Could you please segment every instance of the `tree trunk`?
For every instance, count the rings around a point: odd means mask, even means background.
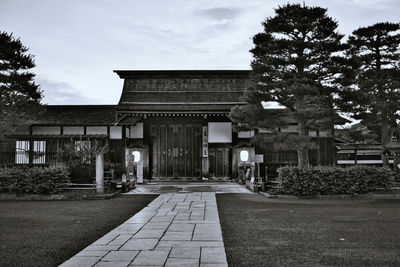
[[[381,139],[383,148],[382,151],[381,157],[383,165],[383,167],[389,167],[389,163],[388,156],[384,154],[388,144],[390,143],[392,135],[391,132],[389,124],[386,122],[386,118],[384,118],[382,119],[381,132],[382,135]],[[382,115],[385,116],[385,114]]]
[[[302,147],[297,149],[298,159],[298,167],[301,168],[305,168],[309,166],[310,165],[309,162],[308,148],[306,147]]]
[[[298,144],[297,150],[298,158],[298,167],[301,168],[305,168],[309,166],[311,164],[309,164],[308,145],[306,144]],[[301,120],[300,119],[298,124],[299,130],[299,137],[308,137],[308,132],[305,125],[305,122]]]

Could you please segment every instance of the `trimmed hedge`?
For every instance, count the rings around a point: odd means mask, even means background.
[[[23,167],[0,168],[0,190],[4,192],[8,192],[20,194],[21,193],[36,193],[40,194],[47,193],[51,193],[57,190],[57,188],[62,187],[71,181],[69,177],[70,173],[67,168],[58,166],[51,166],[49,167],[35,167],[31,168]]]
[[[278,179],[282,184],[282,191],[287,194],[302,196],[333,195],[338,194],[361,194],[379,188],[390,188],[392,180],[393,182],[397,174],[388,168],[384,168],[363,166],[359,166],[344,168],[340,167],[322,166],[312,167],[301,169],[291,166],[286,166],[278,169]]]

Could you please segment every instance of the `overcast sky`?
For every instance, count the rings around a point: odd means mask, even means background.
[[[44,102],[48,104],[117,104],[122,88],[122,81],[112,70],[125,69],[139,70],[144,69],[250,69],[251,54],[247,51],[252,47],[251,37],[262,30],[261,23],[265,18],[274,15],[273,9],[288,2],[302,2],[304,1],[240,0],[114,0],[67,0],[0,0],[0,31],[13,32],[29,49],[29,53],[35,55],[36,67],[33,71],[37,74],[36,81],[40,84],[45,96]],[[339,21],[339,32],[349,35],[355,28],[385,21],[399,22],[400,18],[400,0],[322,0],[304,2],[308,5],[328,8],[328,15]]]

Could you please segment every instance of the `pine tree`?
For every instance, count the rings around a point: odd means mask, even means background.
[[[253,85],[247,89],[243,98],[248,104],[234,107],[231,112],[231,119],[235,122],[250,127],[267,128],[271,133],[267,135],[259,135],[255,137],[257,142],[273,143],[280,148],[285,147],[297,148],[299,168],[309,166],[308,151],[314,145],[308,133],[310,130],[333,129],[334,107],[332,95],[336,90],[336,79],[335,74],[339,71],[337,64],[341,58],[336,54],[344,49],[341,40],[343,36],[336,31],[338,24],[326,14],[327,9],[296,4],[288,4],[275,10],[276,15],[263,21],[264,31],[253,36],[254,48],[250,50],[254,58],[251,64],[253,72]],[[262,106],[261,101],[268,102],[272,101],[284,106],[287,110],[265,110]],[[294,119],[298,127],[298,134],[281,133],[279,129],[292,124]]]
[[[13,37],[13,35],[5,32],[0,32],[0,141],[7,134],[15,133],[22,125],[29,123],[35,113],[39,110],[40,102],[42,98],[42,93],[34,80],[35,75],[28,71],[35,66],[33,56],[27,53],[28,49],[22,44],[20,40]]]
[[[348,40],[348,55],[351,59],[350,72],[347,83],[350,85],[341,93],[343,100],[343,110],[352,113],[354,118],[360,120],[378,135],[383,147],[382,151],[386,151],[386,147],[390,142],[394,131],[399,127],[398,122],[400,119],[400,23],[377,23],[368,27],[362,27],[354,31]],[[384,166],[388,166],[388,158],[383,152],[381,156]]]

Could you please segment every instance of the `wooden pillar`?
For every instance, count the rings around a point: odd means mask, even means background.
[[[104,193],[104,155],[103,153],[99,153],[97,154],[96,155],[96,192],[99,193]]]
[[[127,146],[126,141],[127,143],[126,136],[126,126],[124,125],[122,125],[122,142],[121,153],[122,159],[121,163],[122,171],[122,182],[126,182],[127,180],[128,173],[127,166]]]
[[[209,167],[208,148],[208,126],[203,126],[202,129],[202,177],[208,177],[209,175]]]
[[[33,166],[34,154],[34,143],[33,139],[30,139],[29,142],[29,166]]]

